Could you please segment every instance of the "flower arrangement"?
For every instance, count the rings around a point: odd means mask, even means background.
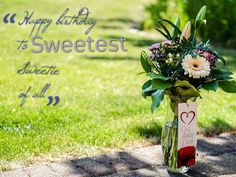
[[[217,64],[220,60],[225,65],[226,63],[224,58],[217,52],[212,49],[208,40],[207,42],[197,42],[196,37],[197,31],[202,24],[206,24],[205,16],[206,6],[203,6],[197,15],[193,26],[190,22],[187,22],[182,32],[179,28],[180,24],[180,20],[178,17],[174,23],[173,23],[166,19],[161,19],[157,20],[157,24],[164,30],[154,27],[158,31],[166,38],[166,41],[154,44],[149,49],[150,53],[149,57],[144,51],[141,54],[141,64],[147,75],[150,79],[142,85],[142,94],[144,98],[151,96],[152,102],[151,110],[153,111],[158,108],[163,99],[165,94],[171,94],[180,96],[181,99],[186,101],[191,97],[200,97],[200,90],[203,89],[216,91],[218,87],[221,87],[225,92],[236,93],[236,83],[232,77],[233,73],[224,68],[219,68]],[[172,28],[171,33],[164,24],[164,23],[169,24]]]
[[[198,42],[196,38],[197,31],[201,25],[206,25],[206,21],[205,17],[206,11],[206,6],[203,6],[198,13],[195,19],[195,23],[187,22],[182,32],[179,28],[181,19],[177,18],[174,23],[166,19],[160,19],[156,21],[155,29],[161,33],[166,39],[165,41],[153,44],[149,49],[151,55],[147,55],[144,51],[141,54],[141,64],[149,80],[144,83],[142,87],[142,95],[145,98],[150,96],[152,101],[151,108],[152,112],[159,107],[165,96],[170,100],[170,108],[173,116],[169,117],[171,120],[165,124],[162,133],[162,147],[165,164],[174,172],[186,172],[187,168],[195,163],[195,146],[190,146],[179,150],[177,149],[178,119],[178,103],[187,103],[189,100],[194,101],[201,96],[200,94],[202,89],[210,91],[216,91],[219,87],[224,91],[230,93],[236,93],[236,83],[232,76],[233,73],[225,69],[226,61],[220,54],[212,49],[208,40],[207,42]],[[172,31],[169,31],[165,24],[170,25]],[[182,168],[184,165],[185,169]]]

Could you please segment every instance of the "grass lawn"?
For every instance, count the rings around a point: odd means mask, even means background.
[[[1,15],[11,12],[17,12],[16,20],[23,16],[23,10],[36,10],[37,18],[41,16],[56,17],[68,6],[75,13],[77,8],[88,6],[92,12],[91,16],[97,20],[97,25],[89,35],[94,39],[103,38],[108,39],[123,36],[128,40],[125,44],[128,49],[127,53],[120,52],[116,53],[85,53],[81,54],[74,52],[67,54],[61,52],[48,54],[32,54],[30,50],[26,51],[16,51],[17,45],[16,40],[29,39],[29,27],[20,27],[15,24],[1,24],[0,31],[0,91],[0,161],[17,161],[21,160],[29,162],[37,157],[53,155],[60,156],[60,154],[71,153],[79,155],[87,155],[109,149],[120,148],[144,141],[151,137],[160,137],[161,127],[165,114],[165,104],[152,115],[150,111],[150,100],[146,100],[141,97],[140,90],[141,85],[147,78],[143,75],[136,75],[141,69],[139,61],[140,50],[146,50],[149,45],[160,40],[158,32],[154,38],[152,34],[134,31],[130,28],[144,18],[143,5],[148,2],[144,0],[127,1],[123,0],[116,1],[104,0],[99,1],[92,0],[70,1],[64,0],[54,1],[44,0],[36,2],[30,1],[16,0],[1,4]],[[231,130],[236,128],[236,95],[226,94],[220,90],[215,93],[202,92],[203,99],[199,101],[199,117],[198,121],[199,131],[209,135]],[[48,100],[28,98],[24,106],[19,108],[20,101],[18,95],[32,84],[32,92],[40,90],[47,83],[52,83],[47,95],[60,95],[61,101],[57,107],[46,106]],[[56,65],[60,70],[60,76],[17,75],[17,70],[23,66],[26,61],[39,65]],[[84,30],[77,27],[64,28],[52,25],[43,37],[45,39],[68,39],[75,40],[80,38],[85,39]],[[236,73],[236,50],[220,50],[229,63],[228,67]]]

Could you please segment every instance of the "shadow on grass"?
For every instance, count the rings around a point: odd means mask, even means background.
[[[134,132],[140,136],[150,140],[152,144],[159,144],[161,143],[161,139],[162,127],[160,123],[154,122],[155,123],[151,123],[147,125],[139,126],[134,127],[132,130]]]
[[[139,58],[137,58],[129,56],[110,56],[104,55],[98,56],[86,55],[82,57],[86,59],[97,60],[111,60],[115,61],[118,60],[116,61],[121,60],[139,60]]]
[[[117,17],[118,18],[114,18],[102,19],[96,18],[97,22],[98,21],[104,22],[102,21],[107,22],[114,22],[114,23],[118,22],[127,24],[131,23],[129,24],[133,23],[137,23],[135,21],[129,18]]]
[[[123,29],[123,27],[122,26],[114,25],[99,25],[100,28],[105,29]]]
[[[97,21],[102,22],[106,24],[109,24],[107,25],[100,25],[98,26],[105,29],[109,28],[107,29],[120,29],[124,27],[117,25],[111,25],[111,23],[118,24],[124,24],[125,26],[129,26],[131,28],[139,29],[140,27],[140,23],[129,18],[125,18],[119,17],[121,18],[117,18],[101,19],[97,19]]]
[[[133,46],[140,47],[148,47],[155,43],[160,42],[160,40],[146,39],[138,39],[126,38],[127,42],[133,45]]]
[[[125,18],[119,17],[117,18],[102,19],[97,18],[99,19],[96,19],[97,21],[104,22],[109,24],[114,23],[114,24],[121,23],[125,24],[126,25],[136,26],[140,26],[138,22],[133,20],[129,18]]]
[[[204,127],[203,125],[203,132],[205,136],[213,136],[218,135],[223,132],[232,131],[233,129],[233,127],[224,120],[218,118],[214,120],[209,127]]]
[[[151,45],[161,41],[160,39],[156,39],[154,40],[155,39],[143,38],[144,39],[141,38],[137,39],[139,38],[135,39],[137,38],[132,38],[125,36],[124,36],[127,42],[136,47],[147,47],[151,46]],[[105,35],[102,37],[106,38],[111,39],[118,39],[121,37],[118,35]]]
[[[160,123],[152,123],[152,124],[141,126],[135,127],[134,130],[136,132],[141,136],[146,138],[159,137],[159,138],[161,137],[162,127]]]

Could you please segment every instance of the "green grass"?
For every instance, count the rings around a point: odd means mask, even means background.
[[[152,136],[160,136],[161,126],[165,116],[165,107],[164,103],[154,114],[150,114],[150,100],[146,100],[141,97],[140,88],[146,77],[142,75],[136,75],[141,69],[139,61],[140,50],[146,50],[150,44],[160,40],[158,33],[156,38],[147,33],[134,33],[129,29],[132,25],[141,21],[144,17],[143,8],[144,0],[128,1],[123,0],[110,3],[110,0],[102,0],[98,5],[96,0],[73,2],[69,3],[65,0],[55,2],[47,0],[39,1],[36,5],[31,1],[19,0],[1,4],[1,14],[15,11],[19,19],[24,10],[35,10],[37,15],[54,17],[63,11],[66,6],[74,10],[78,7],[88,6],[92,12],[92,16],[97,20],[97,25],[89,36],[97,39],[102,37],[108,39],[114,37],[124,36],[127,40],[128,53],[87,53],[79,54],[74,52],[66,54],[60,52],[56,54],[33,54],[29,51],[24,52],[16,50],[17,45],[16,40],[27,38],[30,28],[20,28],[13,24],[1,25],[0,30],[0,88],[1,92],[0,97],[0,161],[11,161],[24,160],[29,161],[39,156],[54,154],[59,157],[61,153],[72,153],[83,155],[112,148],[121,148],[136,142],[141,142]],[[232,94],[225,94],[220,90],[215,93],[202,92],[203,99],[199,101],[199,131],[209,135],[231,130],[236,128],[236,96]],[[39,91],[47,83],[53,84],[46,95],[60,95],[61,101],[57,107],[47,106],[47,99],[28,99],[23,107],[19,107],[18,95],[32,84],[32,91]],[[21,75],[16,74],[17,69],[21,68],[26,61],[41,65],[52,64],[57,65],[61,72],[60,76],[49,76]],[[53,26],[45,34],[43,39],[76,39],[85,38],[82,31],[78,30],[78,27],[64,28]],[[229,67],[236,73],[236,51],[222,50],[223,54],[230,63]]]

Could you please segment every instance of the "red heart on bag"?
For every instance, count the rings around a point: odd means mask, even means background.
[[[186,112],[182,112],[180,116],[181,121],[185,124],[187,123],[189,126],[190,124],[193,120],[194,119],[196,114],[195,113],[194,111],[189,111],[188,113]]]

